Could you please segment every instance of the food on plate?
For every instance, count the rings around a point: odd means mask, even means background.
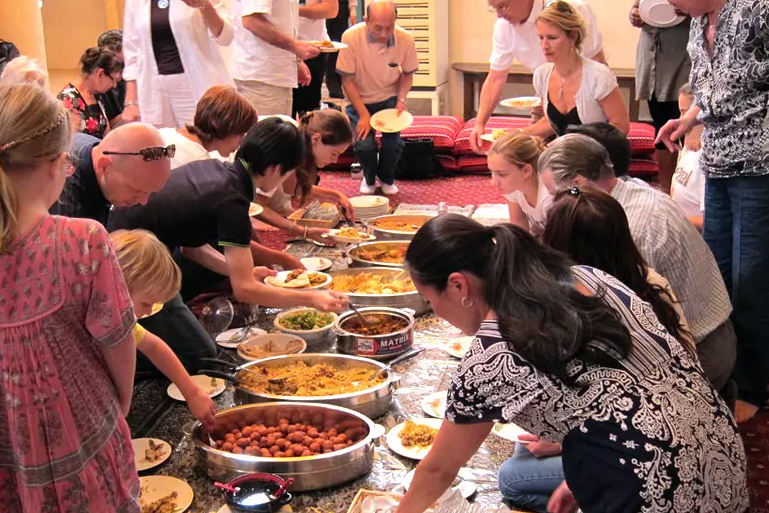
[[[455,341],[448,344],[449,349],[456,352],[466,352],[469,348],[469,344],[461,342],[462,341]]]
[[[541,100],[537,97],[519,97],[505,100],[503,105],[513,108],[533,108],[541,105]]]
[[[366,247],[360,248],[354,253],[360,259],[372,262],[402,264],[405,260],[405,255],[409,246],[406,245],[395,248],[388,248]]]
[[[151,438],[148,442],[148,447],[145,451],[145,460],[148,462],[155,462],[159,460],[167,454],[167,445],[163,443],[157,445]]]
[[[416,221],[407,221],[381,220],[374,223],[375,227],[382,230],[402,232],[417,232],[426,221],[422,220]]]
[[[266,343],[256,344],[251,344],[247,341],[240,345],[239,349],[242,353],[251,358],[258,359],[279,355],[292,354],[299,352],[303,346],[302,342],[298,340],[290,340],[285,343],[280,343],[270,339]]]
[[[447,404],[447,400],[445,396],[441,396],[434,399],[428,403],[430,407],[433,411],[441,416],[445,415]]]
[[[329,41],[311,41],[310,44],[318,46],[324,48],[334,48],[334,46],[333,42]]]
[[[214,377],[210,377],[208,385],[203,391],[206,395],[211,395],[218,391],[221,387],[222,381]]]
[[[406,277],[402,279],[394,280],[389,276],[367,272],[361,272],[356,274],[340,275],[336,276],[332,284],[332,289],[339,292],[369,294],[390,294],[411,292],[416,290],[414,285],[410,278]]]
[[[356,419],[343,420],[331,426],[324,425],[322,417],[317,419],[307,418],[282,418],[275,422],[259,422],[234,428],[222,435],[218,434],[213,435],[213,446],[217,449],[235,454],[242,454],[259,457],[276,458],[306,457],[329,453],[345,449],[365,438],[368,433],[368,429],[364,422]]]
[[[493,140],[497,140],[503,136],[508,132],[508,129],[493,129],[491,133]]]
[[[177,510],[176,500],[178,496],[178,492],[173,492],[149,504],[142,505],[141,510],[142,513],[173,513]]]
[[[301,361],[293,364],[282,366],[261,366],[251,367],[252,372],[241,372],[238,376],[240,383],[245,387],[258,393],[266,393],[272,395],[295,396],[322,396],[337,395],[355,392],[371,388],[383,382],[387,376],[385,372],[373,379],[369,380],[374,371],[369,367],[343,366],[337,367],[327,363],[308,364]]]
[[[359,317],[353,317],[345,321],[343,325],[341,326],[343,330],[360,335],[369,336],[389,334],[397,332],[407,327],[409,323],[405,319],[388,315],[368,314],[364,314],[364,318],[368,321],[368,324],[363,323]]]
[[[326,282],[326,278],[323,274],[308,272],[303,269],[297,269],[288,273],[282,283],[276,282],[279,286],[290,288],[301,288],[321,285]]]
[[[386,128],[386,126],[385,122],[379,119],[378,119],[373,122],[374,127],[379,129]]]
[[[407,448],[425,448],[430,447],[433,443],[438,430],[425,425],[419,424],[407,419],[404,427],[398,435],[402,445]]]
[[[315,311],[308,310],[292,314],[285,315],[277,321],[284,328],[299,331],[308,331],[323,328],[331,324],[334,320],[333,316],[329,314],[325,314]]]
[[[351,227],[346,227],[338,230],[336,234],[337,237],[341,237],[355,239],[367,239],[369,238],[368,234],[360,232],[355,229]]]

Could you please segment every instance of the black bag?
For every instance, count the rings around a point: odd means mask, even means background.
[[[395,169],[395,180],[420,180],[441,177],[446,177],[454,175],[446,170],[437,157],[433,141],[428,138],[422,138],[420,139],[404,139],[405,145]]]
[[[8,63],[12,60],[21,55],[19,49],[13,43],[0,39],[0,74],[2,73]]]

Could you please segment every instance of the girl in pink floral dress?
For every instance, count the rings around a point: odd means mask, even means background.
[[[105,229],[93,221],[50,216],[47,212],[59,194],[72,166],[66,151],[71,138],[68,116],[53,96],[32,85],[0,85],[0,398],[0,513],[86,513],[139,512],[139,485],[125,416],[130,402],[136,358],[131,333],[135,321],[129,297]]]

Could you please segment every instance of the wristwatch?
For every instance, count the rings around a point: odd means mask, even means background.
[[[396,104],[400,102],[404,102],[402,103],[406,104],[406,100],[402,98],[398,98]]]

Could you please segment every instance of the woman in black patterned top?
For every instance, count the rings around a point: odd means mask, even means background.
[[[108,119],[103,105],[97,96],[111,90],[122,79],[123,62],[116,54],[109,50],[92,47],[85,51],[80,61],[81,67],[81,76],[71,83],[67,84],[57,96],[67,110],[76,114],[80,121],[80,126],[75,128],[79,131],[102,139],[110,127]]]
[[[618,280],[594,268],[572,265],[565,256],[541,244],[521,229],[507,224],[488,228],[460,215],[444,215],[425,224],[414,237],[405,259],[417,289],[432,305],[435,313],[469,334],[478,334],[449,386],[447,416],[428,455],[419,465],[412,485],[397,513],[420,513],[429,507],[451,483],[459,468],[470,459],[496,422],[514,422],[540,438],[562,443],[565,480],[552,497],[548,511],[569,513],[578,506],[585,513],[688,512],[744,513],[748,508],[744,450],[731,414],[682,345],[665,330],[650,307]]]

